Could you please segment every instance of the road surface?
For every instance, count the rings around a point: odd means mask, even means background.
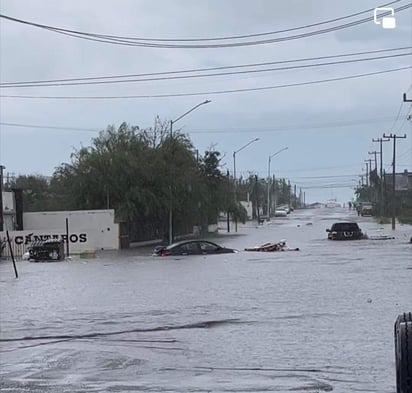
[[[20,277],[16,281],[10,261],[0,263],[1,392],[51,392],[292,392],[395,392],[393,323],[399,313],[412,310],[412,245],[408,243],[412,230],[411,226],[401,226],[393,233],[395,240],[328,241],[325,230],[334,222],[343,219],[356,220],[367,233],[381,227],[371,218],[360,218],[352,211],[341,209],[294,211],[288,218],[281,218],[259,227],[251,223],[240,226],[238,234],[220,235],[219,243],[239,249],[285,238],[291,247],[299,247],[302,251],[269,253],[249,252],[205,257],[153,258],[146,249],[99,254],[94,260],[74,259],[70,262],[48,263],[18,262]],[[383,230],[392,235],[388,225]]]

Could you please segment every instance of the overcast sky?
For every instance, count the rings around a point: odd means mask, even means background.
[[[124,121],[142,128],[152,126],[157,115],[166,120],[175,119],[205,99],[211,100],[176,123],[173,127],[189,134],[196,148],[202,152],[212,145],[225,155],[226,169],[233,170],[232,153],[255,138],[260,139],[236,155],[237,176],[252,172],[267,177],[268,157],[284,147],[289,148],[272,159],[271,171],[275,176],[289,179],[306,193],[307,203],[335,198],[342,202],[350,200],[360,175],[365,173],[365,160],[374,157],[367,153],[379,149],[379,144],[371,141],[385,133],[407,134],[407,138],[397,141],[397,171],[412,170],[412,122],[405,120],[411,112],[410,104],[401,102],[404,92],[412,99],[411,55],[392,57],[412,52],[412,7],[396,13],[396,29],[385,29],[372,21],[314,36],[256,45],[216,48],[163,48],[127,46],[84,40],[0,18],[0,83],[162,72],[291,60],[400,48],[407,48],[402,50],[312,61],[310,64],[386,56],[393,56],[388,58],[317,67],[184,79],[76,86],[1,88],[2,96],[73,96],[77,97],[104,96],[147,96],[166,95],[166,97],[107,99],[56,99],[1,97],[0,103],[0,163],[6,167],[5,173],[51,175],[55,167],[70,160],[72,149],[91,144],[90,140],[109,124],[118,125]],[[91,33],[131,37],[171,39],[217,38],[280,31],[331,20],[381,6],[385,1],[363,0],[252,0],[162,0],[41,0],[1,0],[0,8],[3,15],[50,26]],[[311,32],[373,17],[370,12],[331,23],[277,34],[227,40],[197,41],[201,45],[265,40]],[[222,91],[260,88],[330,79],[398,69],[403,70],[344,80],[283,88],[222,93]],[[385,143],[383,156],[386,170],[390,170],[392,143]],[[300,62],[254,67],[255,70],[309,64]],[[390,6],[397,8],[412,4],[410,0],[399,0]],[[15,126],[16,124],[62,127],[58,129]],[[224,69],[224,72],[250,70],[253,68]],[[181,46],[193,41],[174,41]]]

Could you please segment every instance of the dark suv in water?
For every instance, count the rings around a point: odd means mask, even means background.
[[[328,232],[328,239],[333,240],[357,240],[363,238],[363,234],[357,223],[353,222],[339,222],[332,225],[331,229],[326,229],[326,232]]]

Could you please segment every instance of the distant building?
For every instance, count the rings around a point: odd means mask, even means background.
[[[330,199],[325,203],[325,207],[328,208],[337,208],[342,206],[338,203],[337,203],[336,199]]]
[[[309,208],[315,209],[318,208],[323,208],[325,205],[324,204],[319,202],[317,202],[310,204],[306,205],[308,209]]]
[[[405,170],[401,173],[395,173],[395,191],[407,191],[412,190],[412,172],[407,171],[409,170]],[[393,175],[389,173],[385,173],[385,180],[388,188],[392,190],[393,180]]]

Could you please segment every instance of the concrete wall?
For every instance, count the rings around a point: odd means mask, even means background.
[[[66,239],[66,217],[69,221],[69,244],[71,253],[77,253],[90,250],[111,250],[119,248],[119,229],[118,224],[114,223],[114,210],[89,210],[91,211],[49,212],[32,212],[23,214],[24,231],[17,231],[9,232],[16,244],[28,245],[34,240],[45,240],[48,238]],[[5,238],[5,233],[0,233],[1,238]]]
[[[12,192],[8,192],[4,191],[2,192],[3,208],[4,212],[14,212],[15,210],[14,193]]]
[[[250,221],[251,220],[253,216],[253,212],[252,203],[251,201],[240,201],[241,205],[246,209],[247,213],[247,217]]]
[[[15,228],[15,206],[14,193],[12,192],[4,191],[2,192],[3,212],[3,226],[4,230],[14,230]]]

